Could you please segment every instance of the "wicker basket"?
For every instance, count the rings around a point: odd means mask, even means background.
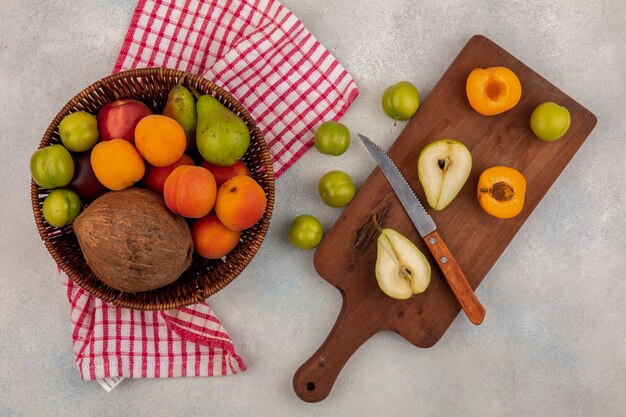
[[[220,290],[238,276],[251,260],[259,248],[267,231],[274,204],[274,177],[271,161],[263,135],[246,109],[228,93],[207,79],[177,70],[161,68],[145,68],[121,72],[107,77],[87,87],[68,102],[55,117],[44,134],[39,147],[60,143],[58,128],[60,121],[69,113],[82,110],[96,115],[106,103],[123,98],[136,99],[144,102],[156,112],[160,112],[165,104],[169,91],[182,79],[184,85],[193,87],[202,94],[212,94],[222,103],[241,117],[248,126],[251,134],[250,146],[243,159],[252,176],[263,188],[267,197],[267,207],[263,218],[253,227],[242,232],[240,244],[224,259],[209,261],[195,254],[190,269],[185,271],[177,281],[165,287],[140,293],[125,293],[108,286],[97,279],[85,261],[72,227],[56,228],[49,225],[42,216],[43,201],[51,190],[43,189],[31,181],[31,196],[33,212],[38,230],[49,252],[60,267],[74,282],[96,297],[123,307],[146,310],[161,310],[180,307],[201,301]]]

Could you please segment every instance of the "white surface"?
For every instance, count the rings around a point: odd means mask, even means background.
[[[374,165],[356,139],[346,155],[336,159],[311,150],[277,181],[275,214],[267,238],[256,257],[240,277],[209,301],[231,334],[250,370],[232,377],[159,380],[126,380],[108,395],[96,382],[82,382],[73,364],[65,291],[33,223],[30,207],[28,161],[53,115],[80,89],[111,71],[135,6],[131,1],[84,2],[3,0],[0,15],[0,144],[1,257],[0,294],[0,416],[130,415],[389,416],[617,416],[626,414],[626,218],[625,184],[626,4],[620,0],[596,2],[583,1],[435,2],[401,0],[283,1],[345,66],[359,84],[361,94],[342,120],[354,132],[364,132],[387,148],[405,125],[388,120],[378,106],[384,87],[405,78],[417,84],[424,99],[461,48],[475,32],[491,38],[596,114],[599,124],[476,292],[488,311],[484,324],[476,328],[460,315],[440,342],[429,350],[419,350],[391,332],[376,335],[351,358],[326,401],[312,405],[300,401],[292,391],[292,374],[321,344],[332,327],[342,304],[339,292],[316,275],[311,260],[313,252],[296,251],[285,241],[289,220],[305,211],[316,215],[329,228],[341,211],[323,206],[314,189],[320,174],[337,167],[348,171],[360,185]]]

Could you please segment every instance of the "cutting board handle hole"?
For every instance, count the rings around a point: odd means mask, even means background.
[[[306,385],[306,389],[310,392],[314,391],[316,387],[316,386],[314,382],[308,382]]]

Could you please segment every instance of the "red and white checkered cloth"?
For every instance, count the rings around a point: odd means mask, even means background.
[[[275,0],[194,1],[139,0],[113,72],[138,67],[171,67],[203,75],[231,93],[249,110],[263,132],[268,143],[277,178],[312,145],[314,129],[325,120],[338,120],[358,95],[358,90],[352,78],[336,59],[315,39],[291,12]],[[68,300],[71,305],[71,321],[76,363],[83,379],[92,380],[114,377],[163,377],[228,375],[243,371],[246,367],[235,351],[229,335],[206,303],[160,312],[147,312],[121,308],[95,298],[66,278]]]

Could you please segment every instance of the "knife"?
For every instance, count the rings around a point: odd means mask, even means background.
[[[465,313],[471,322],[478,325],[483,321],[485,314],[485,309],[477,298],[458,264],[436,229],[436,225],[424,208],[405,178],[390,157],[377,145],[364,135],[358,134],[361,140],[374,158],[415,226],[418,232],[425,242],[428,248],[434,257],[449,285]]]

